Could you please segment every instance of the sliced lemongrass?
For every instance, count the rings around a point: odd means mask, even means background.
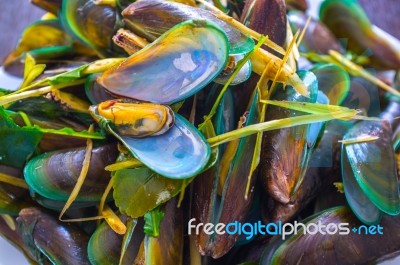
[[[6,183],[14,186],[26,189],[29,189],[29,187],[25,181],[26,180],[22,179],[12,176],[9,175],[4,173],[0,173],[0,182]]]
[[[12,231],[16,231],[16,224],[13,217],[11,215],[5,214],[1,214],[3,215],[0,215],[7,225]]]
[[[105,204],[108,196],[113,186],[112,178],[111,178],[100,200],[98,210],[98,215],[101,215],[105,207]],[[98,223],[99,225],[99,222]]]
[[[389,92],[398,96],[400,96],[400,92],[393,88],[388,85],[382,81],[366,71],[363,67],[352,62],[346,58],[338,52],[330,49],[329,54],[337,63],[338,64],[344,67],[350,74],[364,78],[369,81],[373,83],[379,87]]]
[[[125,225],[117,215],[108,207],[107,207],[103,210],[102,214],[110,227],[113,231],[121,235],[125,234],[127,230],[127,228]]]
[[[336,105],[323,104],[317,103],[298,102],[288,101],[266,100],[261,100],[262,103],[268,104],[280,107],[286,108],[303,112],[312,114],[316,114],[329,113],[340,111],[350,111],[348,110],[359,111],[357,110],[351,109],[349,108]]]
[[[118,6],[117,5],[117,4],[116,0],[94,0],[94,4],[97,5],[106,5],[114,7]]]
[[[341,140],[337,141],[339,142],[346,145],[359,143],[375,141],[379,139],[379,137],[370,135],[363,134],[365,135],[361,135],[355,138],[353,138]]]
[[[213,147],[233,140],[240,138],[260,132],[273,130],[292,127],[295,126],[313,123],[320,122],[325,122],[331,120],[337,119],[342,120],[349,120],[356,116],[358,112],[354,110],[350,110],[348,111],[339,111],[331,113],[313,114],[294,117],[275,120],[270,121],[247,126],[246,127],[229,132],[207,139],[212,148]]]
[[[34,90],[30,90],[15,94],[10,94],[0,97],[0,106],[3,106],[10,103],[20,100],[32,97],[37,97],[55,90],[76,85],[83,84],[85,83],[85,79],[80,79],[75,81],[74,81],[67,84],[61,84],[52,86],[48,86],[40,88]]]
[[[59,220],[62,221],[62,217],[74,201],[78,195],[81,188],[82,187],[87,175],[89,168],[93,146],[93,142],[91,139],[87,139],[87,143],[84,159],[82,163],[82,166],[80,174],[74,187],[72,191],[59,216]],[[93,131],[93,125],[91,125],[88,131],[91,132]]]
[[[144,165],[143,164],[141,161],[140,161],[134,158],[130,158],[130,159],[114,163],[107,166],[105,168],[106,171],[115,171],[123,169],[127,169],[136,168]]]

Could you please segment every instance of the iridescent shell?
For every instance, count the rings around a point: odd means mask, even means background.
[[[177,102],[191,96],[213,80],[224,68],[227,61],[229,45],[225,34],[218,26],[211,22],[203,20],[193,20],[178,24],[155,41],[130,57],[118,66],[105,72],[97,81],[112,94],[122,97],[162,104],[169,104]]]
[[[160,135],[156,135],[139,138],[123,135],[117,132],[112,122],[99,115],[97,106],[91,106],[90,111],[95,120],[104,128],[122,142],[125,146],[135,157],[152,170],[161,175],[169,178],[180,179],[192,177],[199,173],[206,165],[210,157],[211,150],[203,135],[191,124],[183,117],[175,113],[175,121],[172,127],[166,132]]]
[[[363,9],[356,0],[328,0],[321,3],[319,16],[322,22],[326,24],[336,37],[346,39],[346,48],[352,51],[358,55],[366,55],[368,60],[368,64],[377,67],[388,69],[400,69],[400,41],[386,32],[371,24],[369,19]]]
[[[361,121],[352,127],[344,137],[344,140],[356,139],[361,136],[366,135],[379,137],[379,140],[359,142],[348,144],[344,144],[342,155],[342,163],[348,163],[351,167],[353,175],[359,186],[365,195],[377,208],[386,213],[392,215],[398,215],[400,212],[400,204],[399,183],[397,173],[396,166],[392,144],[392,133],[390,125],[387,121]],[[351,173],[344,167],[344,174]],[[357,215],[360,215],[360,209],[356,209]],[[371,217],[363,219],[373,219]],[[348,179],[347,174],[344,178]],[[363,198],[357,198],[358,201]],[[353,204],[352,209],[356,206]],[[351,195],[356,197],[356,194]]]
[[[113,46],[112,37],[116,28],[118,14],[117,9],[108,5],[98,5],[95,0],[63,0],[60,14],[60,18],[63,26],[70,34],[80,41],[103,55],[116,54],[113,50]]]
[[[28,161],[24,168],[24,176],[29,188],[46,198],[58,201],[67,201],[67,200],[75,185],[81,170],[85,154],[85,147],[68,149],[45,153],[35,157]],[[116,146],[112,145],[95,147],[92,151],[92,158],[89,165],[89,170],[80,193],[76,200],[78,202],[98,202],[100,199],[110,179],[110,172],[105,171],[103,167],[116,161],[117,153]]]
[[[132,31],[151,41],[157,38],[162,34],[174,26],[184,21],[191,20],[204,20],[211,21],[220,27],[226,34],[230,44],[229,53],[231,55],[245,54],[251,51],[254,47],[254,41],[249,37],[243,34],[238,30],[226,22],[216,17],[213,13],[201,8],[197,8],[182,4],[170,1],[154,0],[140,0],[142,1],[137,1],[126,8],[122,13],[126,26]]]

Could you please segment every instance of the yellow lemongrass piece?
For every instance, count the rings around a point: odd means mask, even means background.
[[[123,169],[137,168],[138,167],[143,166],[143,163],[138,160],[134,158],[132,158],[130,159],[114,163],[107,166],[105,168],[106,171],[115,171]]]
[[[323,122],[335,119],[346,120],[352,119],[357,116],[358,111],[354,110],[350,110],[348,111],[340,111],[331,113],[315,114],[306,115],[289,118],[279,119],[247,126],[246,127],[229,132],[207,139],[207,140],[212,147],[234,140],[240,138],[260,132],[292,127],[295,126],[313,123],[319,122]]]
[[[300,46],[301,42],[302,41],[308,27],[311,20],[311,16],[308,16],[308,17],[305,24],[304,28],[302,30],[297,42],[297,46]]]
[[[281,107],[282,107],[307,113],[314,114],[331,113],[339,111],[346,111],[353,110],[346,107],[341,107],[343,106],[324,104],[316,103],[298,102],[288,101],[266,100],[262,100],[259,102]],[[359,110],[355,110],[353,111],[357,111]]]
[[[281,70],[278,76],[276,74],[280,68],[282,60],[276,56],[260,48],[255,50],[251,57],[252,71],[260,75],[265,71],[265,68],[268,68],[267,74],[268,73],[267,77],[272,80],[276,78],[277,82],[284,83],[285,85],[289,85],[293,86],[296,91],[303,96],[308,97],[308,90],[301,79],[296,73],[289,65],[285,64]]]
[[[212,13],[218,18],[224,21],[240,31],[244,34],[250,36],[256,40],[259,41],[262,36],[263,35],[247,27],[238,21],[231,17],[227,15],[220,10],[214,6],[203,0],[196,0],[214,12]],[[269,39],[266,39],[262,42],[272,49],[280,54],[284,55],[285,54],[285,50],[280,46]]]
[[[67,210],[76,198],[78,195],[81,188],[82,187],[88,172],[91,159],[92,151],[93,147],[93,143],[92,139],[87,139],[86,145],[87,144],[84,158],[81,171],[76,183],[70,195],[59,216],[59,220],[62,221],[62,217]],[[90,125],[88,132],[93,132],[93,125]]]
[[[121,235],[125,234],[127,229],[126,225],[122,222],[120,218],[108,207],[106,207],[103,211],[102,215],[103,215],[106,221],[112,230],[117,233]]]
[[[346,145],[358,143],[369,142],[375,141],[379,139],[379,137],[365,134],[364,134],[354,138],[340,140],[337,142],[341,142],[341,143]]]
[[[82,74],[88,75],[91,74],[103,72],[119,64],[125,60],[127,59],[125,58],[107,58],[105,59],[101,59],[94,62],[89,65],[88,66],[87,68],[82,71]]]
[[[98,212],[99,217],[102,213],[105,207],[105,205],[108,195],[110,192],[113,186],[112,178],[111,178],[101,198],[99,203]],[[99,225],[99,222],[98,223]]]
[[[9,175],[4,173],[0,173],[0,182],[6,183],[11,185],[26,189],[30,189],[29,188],[27,184],[24,179],[22,179],[15,177]]]
[[[40,19],[42,20],[46,20],[57,19],[57,16],[50,12],[48,12],[44,14]]]
[[[0,215],[5,222],[12,231],[15,231],[16,229],[16,224],[13,217],[7,214],[3,214],[1,215]]]
[[[53,90],[50,97],[54,97],[56,101],[60,101],[61,103],[62,104],[74,110],[85,113],[89,113],[89,110],[88,110],[90,106],[87,101],[83,100],[71,93],[64,92],[60,90]]]
[[[94,0],[94,4],[97,5],[106,5],[114,7],[118,6],[117,5],[116,0]]]
[[[329,55],[339,64],[345,67],[347,71],[349,71],[352,75],[359,76],[373,83],[379,87],[395,95],[400,96],[400,92],[393,88],[388,85],[379,79],[367,72],[363,67],[352,62],[343,56],[338,52],[333,50],[329,50]]]
[[[282,60],[281,64],[278,69],[272,83],[271,88],[270,90],[273,91],[282,70],[287,61],[290,57],[291,52],[293,48],[296,43],[297,37],[298,39],[299,32],[296,32],[285,54],[283,59]],[[303,93],[305,94],[304,95],[309,97],[309,91],[305,88],[307,91],[302,93],[299,91],[297,92],[303,95]],[[298,90],[294,87],[294,88],[296,91]]]
[[[300,57],[300,53],[298,49],[298,44],[294,45],[290,58],[288,60],[287,64],[295,71],[297,71],[297,61],[298,61]],[[293,39],[294,35],[290,26],[290,24],[288,20],[287,19],[286,32],[287,32],[286,35],[285,46],[283,47],[287,48],[288,44],[290,44]]]
[[[83,79],[75,81],[74,81],[67,84],[63,84],[52,86],[48,86],[33,90],[26,91],[19,93],[14,94],[14,93],[10,94],[0,97],[0,106],[3,106],[10,103],[14,102],[18,100],[25,99],[27,98],[40,96],[47,93],[51,92],[51,91],[75,85],[83,84],[86,81]]]
[[[333,184],[337,189],[338,192],[343,194],[344,192],[344,187],[342,182],[334,182]]]

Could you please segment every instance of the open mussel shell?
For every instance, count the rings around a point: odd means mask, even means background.
[[[201,133],[191,124],[184,118],[178,114],[175,114],[175,122],[168,132],[158,136],[151,136],[140,139],[124,136],[119,137],[125,145],[134,155],[138,159],[151,169],[161,175],[166,177],[179,179],[192,177],[200,172],[208,162],[210,155],[210,148],[207,142]]]
[[[358,184],[364,193],[372,203],[382,211],[391,215],[396,215],[400,213],[400,203],[399,184],[396,167],[394,153],[392,145],[392,131],[388,121],[361,121],[353,126],[343,138],[345,140],[357,139],[357,137],[361,137],[366,135],[380,137],[374,141],[350,143],[352,144],[344,144],[343,151],[346,152],[347,158],[353,172],[355,178]]]
[[[189,178],[199,173],[206,165],[210,157],[211,150],[204,136],[191,124],[179,114],[175,113],[175,121],[172,127],[166,132],[160,135],[156,135],[140,138],[136,138],[119,134],[110,122],[99,115],[97,106],[92,106],[90,110],[94,118],[109,132],[122,142],[129,151],[139,160],[148,167],[160,175],[170,178],[178,179]]]
[[[400,246],[400,233],[399,235],[400,223],[399,217],[392,217],[384,216],[380,224],[381,228],[375,227],[374,234],[363,233],[369,228],[361,229],[362,223],[354,216],[349,208],[345,207],[337,207],[326,210],[315,216],[309,218],[305,225],[311,225],[310,231],[315,231],[315,225],[320,224],[325,226],[320,230],[325,234],[319,233],[306,233],[302,228],[287,240],[272,254],[268,250],[273,250],[273,248],[268,248],[264,253],[259,264],[269,264],[273,265],[284,264],[311,265],[330,264],[339,264],[343,265],[358,264],[376,264],[377,259],[384,259],[388,255],[398,253]],[[354,228],[359,230],[355,232],[351,231]],[[338,232],[332,233],[333,229]]]
[[[334,105],[340,105],[344,100],[348,94],[350,89],[350,78],[348,73],[342,68],[336,65],[330,64],[316,64],[310,71],[314,73],[317,78],[318,82],[318,87],[320,91],[324,92],[329,99],[329,104]]]
[[[67,201],[67,200],[75,185],[81,170],[85,154],[85,147],[71,149],[61,150],[42,154],[29,160],[24,169],[24,177],[30,188],[35,192],[46,198],[58,201]],[[83,186],[76,200],[78,202],[90,201],[95,202],[99,201],[110,179],[110,173],[104,170],[104,167],[115,162],[118,153],[115,145],[107,145],[93,148],[88,172]]]
[[[24,243],[28,246],[32,254],[38,263],[43,264],[48,264],[45,260],[49,259],[52,264],[75,264],[90,265],[87,255],[87,246],[89,238],[85,233],[85,232],[72,224],[63,223],[58,220],[57,217],[41,209],[31,207],[33,208],[26,208],[21,211],[17,220],[18,225],[17,230],[23,239]]]
[[[388,69],[400,69],[400,41],[372,24],[362,8],[356,0],[327,0],[322,3],[320,9],[320,18],[337,37],[346,39],[347,43],[346,48],[354,52],[358,55],[364,55],[369,56],[369,64],[373,66]]]
[[[381,212],[368,198],[360,187],[355,178],[351,167],[348,160],[346,151],[342,149],[341,167],[342,165],[342,178],[345,195],[348,203],[353,212],[358,218],[361,221],[366,224],[376,224],[380,221],[381,217]],[[341,148],[344,149],[344,146]]]
[[[244,54],[250,52],[254,47],[254,42],[251,38],[246,36],[236,29],[227,23],[219,19],[209,11],[170,1],[154,0],[142,0],[134,3],[127,7],[122,13],[126,26],[132,31],[151,41],[155,39],[174,26],[184,21],[191,20],[206,20],[211,21],[220,27],[226,34],[230,44],[229,55]],[[150,17],[153,19],[148,19]]]
[[[117,12],[116,8],[108,5],[97,5],[95,0],[63,0],[60,15],[61,22],[66,31],[86,45],[94,49],[102,55],[114,55],[118,53],[113,50],[113,46],[112,37],[117,29],[116,23],[118,22],[117,17]]]
[[[228,58],[228,51],[229,47],[225,33],[214,23],[204,20],[193,20],[180,23],[171,29],[151,44],[133,55],[116,67],[106,71],[97,81],[112,94],[122,97],[162,104],[171,104],[187,98],[198,91],[213,80],[224,68]]]

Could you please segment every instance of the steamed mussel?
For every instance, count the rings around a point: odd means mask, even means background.
[[[400,112],[400,86],[397,39],[376,28],[356,0],[325,0],[320,7],[320,19],[308,19],[306,2],[293,0],[199,1],[185,0],[32,0],[34,4],[52,13],[25,29],[17,47],[4,61],[4,71],[23,78],[16,91],[0,88],[0,233],[19,247],[33,264],[191,264],[372,264],[398,256],[399,250],[398,216],[400,212],[399,173],[400,130],[398,119]]]

